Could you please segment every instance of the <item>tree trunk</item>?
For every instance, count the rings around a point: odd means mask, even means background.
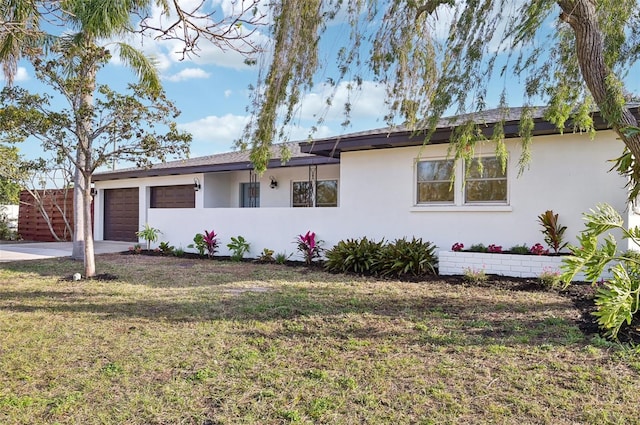
[[[73,241],[72,258],[75,260],[82,260],[84,257],[84,242],[85,238],[84,231],[84,179],[81,170],[77,164],[74,174],[73,199],[73,210],[74,224]],[[84,158],[81,149],[78,147],[76,158],[78,164],[84,164]]]
[[[85,277],[91,277],[95,275],[96,271],[95,263],[94,246],[92,223],[92,208],[91,185],[91,177],[87,176],[84,180],[85,184],[85,188],[83,193],[84,207],[83,213],[84,233],[84,273]]]
[[[626,127],[639,125],[637,120],[625,105],[620,103],[619,99],[623,99],[622,86],[619,79],[607,66],[605,60],[603,35],[598,23],[595,4],[594,0],[559,0],[558,3],[562,10],[560,18],[571,26],[576,38],[576,52],[581,72],[587,86],[600,110],[603,117],[614,129],[628,148],[634,158],[640,158],[640,135],[629,136],[623,131]],[[632,167],[640,169],[640,164],[636,161]]]

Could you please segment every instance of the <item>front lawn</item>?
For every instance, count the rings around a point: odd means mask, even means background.
[[[111,254],[97,257],[98,270],[105,279],[75,282],[68,278],[82,266],[65,258],[0,264],[0,424],[255,424],[310,423],[345,424],[467,424],[575,424],[639,423],[640,349],[610,344],[594,334],[584,334],[584,313],[569,297],[539,290],[527,282],[505,282],[476,286],[454,279],[419,282],[388,281],[331,274],[308,268],[179,258]]]

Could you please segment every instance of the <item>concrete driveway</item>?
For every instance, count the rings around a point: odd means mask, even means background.
[[[72,250],[72,242],[35,242],[33,243],[6,243],[0,244],[0,262],[37,259],[57,257],[66,257],[71,256]],[[127,251],[129,247],[135,244],[131,242],[105,241],[94,241],[94,249],[96,254],[111,253]]]

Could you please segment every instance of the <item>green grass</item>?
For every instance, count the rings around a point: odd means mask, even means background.
[[[98,256],[98,272],[118,275],[117,281],[72,281],[65,279],[82,266],[65,259],[0,263],[0,424],[276,424],[291,423],[362,424],[399,423],[433,424],[488,423],[513,424],[573,424],[640,423],[636,406],[640,405],[640,350],[617,346],[592,336],[584,336],[575,324],[580,314],[570,300],[551,292],[528,292],[436,282],[412,283],[348,277],[286,266],[155,257],[110,255]]]

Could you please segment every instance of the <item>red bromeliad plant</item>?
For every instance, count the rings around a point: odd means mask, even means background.
[[[491,253],[502,253],[502,246],[497,245],[493,244],[490,244],[488,247],[488,252]]]
[[[543,244],[537,243],[530,248],[530,253],[536,255],[547,255],[549,254],[549,250],[544,248]]]
[[[205,229],[203,236],[203,241],[206,247],[207,251],[209,257],[212,257],[216,253],[218,249],[219,241],[217,240],[217,236],[213,229],[210,233]]]
[[[456,242],[458,243],[454,243],[451,248],[452,251],[457,252],[462,251],[464,248],[464,244],[462,243]]]
[[[308,231],[305,235],[298,235],[296,242],[297,242],[297,249],[302,252],[305,259],[305,264],[311,264],[315,258],[320,257],[321,253],[320,242],[322,241],[317,241],[315,232]]]

